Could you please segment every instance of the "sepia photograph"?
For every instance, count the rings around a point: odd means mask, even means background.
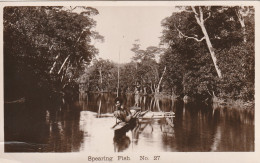
[[[85,154],[86,160],[93,162],[130,161],[134,159],[124,153],[159,153],[152,156],[138,155],[137,161],[161,160],[160,153],[194,153],[244,152],[255,153],[255,106],[255,69],[256,9],[254,5],[166,5],[162,6],[148,5],[121,5],[70,5],[59,3],[59,5],[6,5],[2,6],[3,88],[3,148],[5,154],[22,153],[66,153]],[[100,153],[100,155],[93,157],[88,153]],[[113,155],[101,155],[105,152]]]

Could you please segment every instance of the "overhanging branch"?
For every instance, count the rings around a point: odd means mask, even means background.
[[[200,42],[204,40],[205,38],[205,36],[200,39],[199,39],[195,37],[187,36],[182,33],[176,26],[175,24],[175,27],[181,36],[182,36],[187,39],[192,39],[198,42]]]

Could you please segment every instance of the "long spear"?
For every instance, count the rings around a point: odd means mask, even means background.
[[[118,69],[118,78],[117,91],[117,97],[119,97],[119,86],[120,76],[120,72],[119,71],[120,71],[119,67],[120,59],[120,47],[119,50],[119,58]]]
[[[119,85],[120,77],[120,70],[119,72],[120,68],[119,70],[120,62],[120,57],[121,45],[119,48],[119,54],[118,58],[119,56],[118,70],[118,79],[117,92],[117,97],[119,97],[119,87],[120,83]],[[123,37],[124,39],[124,36]]]

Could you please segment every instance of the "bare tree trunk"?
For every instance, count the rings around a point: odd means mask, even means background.
[[[49,72],[51,74],[52,74],[55,67],[57,63],[57,59],[59,58],[59,54],[55,57],[55,61],[52,67]]]
[[[222,74],[220,69],[219,68],[217,64],[217,60],[214,49],[209,38],[208,34],[204,25],[203,23],[201,27],[201,28],[203,32],[203,33],[205,36],[206,42],[212,58],[213,62],[219,78],[222,78]]]
[[[101,91],[103,91],[103,86],[102,85],[103,81],[102,76],[102,67],[100,67],[99,70],[100,75],[100,79]]]
[[[243,40],[245,44],[247,42],[246,31],[244,19],[239,20],[240,22],[243,34]]]
[[[64,81],[64,79],[66,75],[69,65],[66,65],[65,69],[63,69],[61,80],[61,83],[65,82]],[[66,84],[66,82],[63,87],[64,88]]]
[[[145,86],[143,89],[143,93],[146,94],[147,94],[147,90]]]
[[[243,15],[247,15],[249,13],[249,9],[247,8],[246,7],[246,12],[243,14],[241,10],[243,9],[239,7],[240,8],[236,10],[236,14],[240,23],[242,29],[243,35],[243,41],[246,43],[247,42],[246,31],[244,17]]]
[[[157,97],[155,97],[155,103],[159,112],[161,112],[160,103],[159,102],[159,98]]]
[[[156,86],[157,85],[153,84],[153,88],[155,93],[156,93]]]
[[[67,61],[71,55],[72,54],[69,54],[64,61],[58,72],[59,75],[60,73]],[[74,45],[74,47],[75,47],[77,43],[80,39],[82,34],[85,30],[83,29],[81,33],[80,34],[80,35]],[[57,61],[56,61],[55,61],[49,73],[51,74],[52,73],[54,68],[55,68]],[[59,55],[58,55],[54,58],[57,60],[59,57]],[[50,51],[52,48],[53,47],[50,47]]]
[[[152,107],[154,99],[153,97],[150,102],[150,107],[148,109],[150,112],[152,109]]]
[[[152,93],[154,93],[153,88],[152,82],[150,86],[149,86],[151,90]]]
[[[165,65],[163,73],[159,81],[158,85],[156,89],[156,91],[158,94],[160,90],[160,86],[164,75],[166,71],[166,67]]]
[[[198,14],[194,6],[192,6],[192,9],[195,15],[196,20],[199,26],[200,26],[203,33],[205,37],[206,42],[210,53],[216,70],[219,78],[222,78],[222,74],[220,69],[219,68],[217,64],[217,59],[215,54],[214,49],[209,38],[204,22],[210,17],[210,13],[209,15],[205,20],[203,17],[203,12],[201,7],[199,7],[199,11],[200,13]]]
[[[70,56],[69,54],[64,61],[58,72],[59,75],[61,71],[68,60]]]
[[[101,108],[102,102],[101,104],[101,99],[100,99],[98,112],[98,117],[97,115],[98,119],[101,115]]]

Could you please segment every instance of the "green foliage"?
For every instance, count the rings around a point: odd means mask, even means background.
[[[162,43],[167,44],[168,47],[165,53],[161,58],[161,64],[167,66],[167,71],[164,83],[166,89],[173,91],[174,94],[179,95],[184,95],[184,94],[195,97],[204,97],[211,96],[213,91],[218,97],[226,97],[235,99],[252,100],[254,99],[254,19],[254,10],[250,7],[249,13],[244,17],[246,33],[239,21],[237,13],[239,7],[218,7],[220,6],[205,7],[201,6],[205,18],[209,16],[205,23],[206,29],[215,51],[217,59],[217,63],[222,72],[224,77],[222,79],[218,79],[216,72],[205,41],[197,41],[204,36],[197,22],[192,11],[187,12],[187,9],[177,13],[173,13],[172,16],[165,18],[162,22],[162,26],[164,27],[163,34],[161,39]],[[199,39],[196,41],[195,39],[191,39],[191,37]],[[246,42],[243,41],[246,37]]]
[[[119,87],[120,91],[127,92],[134,92],[135,88],[139,83],[142,87],[151,88],[147,91],[151,92],[155,92],[156,87],[158,86],[159,78],[162,72],[160,69],[159,65],[155,60],[155,56],[160,54],[164,50],[156,47],[149,47],[145,50],[141,50],[139,44],[134,44],[132,50],[135,54],[132,62],[118,65],[108,60],[98,59],[100,60],[94,60],[93,65],[88,67],[82,75],[80,82],[83,83],[87,83],[88,87],[88,90],[93,91],[103,91],[116,92],[118,85],[118,71],[119,73]]]
[[[85,7],[81,8],[81,12],[74,12],[63,7],[4,7],[4,68],[6,95],[5,97],[18,96],[23,96],[26,94],[30,94],[34,96],[36,90],[40,92],[45,92],[61,91],[68,85],[75,84],[76,80],[80,73],[79,73],[83,66],[83,63],[88,64],[98,51],[94,46],[90,44],[93,31],[90,30],[95,26],[95,21],[89,16],[98,14],[98,12],[95,8]]]
[[[96,9],[89,7],[46,7],[4,7],[4,78],[5,98],[15,98],[23,96],[38,96],[55,92],[70,93],[77,89],[78,83],[85,83],[88,91],[105,91],[116,92],[119,83],[120,90],[133,92],[138,84],[143,88],[148,88],[148,93],[162,91],[180,96],[187,95],[203,99],[213,95],[224,98],[241,99],[248,101],[254,100],[254,77],[255,69],[254,64],[255,60],[254,41],[254,7],[231,6],[227,7],[213,6],[179,7],[183,11],[175,13],[161,21],[163,28],[161,42],[168,48],[161,48],[153,46],[142,49],[140,43],[134,42],[132,50],[134,56],[131,63],[118,65],[108,60],[99,59],[93,60],[98,51],[90,41],[104,41],[104,37],[92,30],[96,23],[91,17],[99,13]],[[206,36],[195,16],[195,12],[203,15],[206,31],[213,48],[204,40]],[[214,52],[217,59],[216,63],[221,71],[223,77],[219,78],[210,52]],[[160,56],[160,62],[155,60]]]
[[[118,69],[116,64],[108,60],[101,59],[95,60],[97,59],[93,60],[93,64],[85,69],[85,72],[82,74],[80,83],[87,83],[87,90],[90,91],[115,91],[117,87],[118,75]]]
[[[133,92],[135,87],[136,81],[136,79],[135,81],[137,73],[136,68],[137,64],[133,62],[132,62],[125,64],[121,66],[120,71],[120,84],[121,90],[128,92]]]
[[[155,61],[156,56],[160,56],[164,51],[166,49],[156,47],[154,46],[147,47],[145,50],[140,49],[140,44],[136,44],[138,43],[134,44],[133,43],[133,48],[131,49],[135,54],[133,58],[133,61],[136,65],[135,82],[137,82],[143,86],[148,87],[150,88],[150,92],[155,92],[156,87],[158,87],[158,83],[161,75],[162,75],[162,71],[160,71],[160,65]]]
[[[145,49],[141,49],[141,45],[136,41],[133,45],[132,51],[135,53],[131,63],[124,64],[120,65],[120,89],[126,91],[133,92],[138,85],[142,88],[146,87],[149,94],[158,91],[158,85],[161,91],[179,96],[187,95],[204,100],[215,95],[222,98],[239,99],[246,101],[254,100],[254,73],[255,69],[254,64],[254,8],[245,6],[241,12],[241,7],[200,6],[196,6],[195,10],[198,14],[201,11],[204,17],[204,23],[208,36],[213,47],[211,50],[204,39],[205,36],[200,25],[196,20],[194,11],[191,7],[186,7],[180,12],[175,13],[161,21],[164,28],[162,32],[161,42],[168,48],[160,48],[152,46]],[[89,68],[90,76],[89,80],[94,90],[100,90],[115,91],[117,87],[118,73],[117,65],[111,62],[99,60],[93,66]],[[222,73],[222,78],[218,77],[209,49],[215,53],[217,60],[217,64]],[[102,67],[102,75],[105,80],[102,85],[100,81],[100,67]],[[158,84],[166,66],[166,72],[163,77],[162,84]],[[160,62],[155,61],[156,56],[160,56]],[[245,23],[245,28],[241,23]],[[241,13],[244,15],[238,17]]]
[[[233,46],[232,48],[225,50],[219,51],[220,64],[223,70],[224,75],[224,79],[223,80],[219,82],[219,92],[221,92],[219,96],[237,99],[242,99],[247,101],[250,100],[254,99],[254,79],[255,69],[254,65],[255,61],[254,56],[254,44],[249,42],[246,44],[241,43],[240,46]]]

